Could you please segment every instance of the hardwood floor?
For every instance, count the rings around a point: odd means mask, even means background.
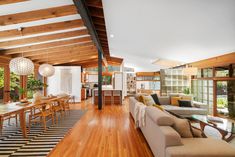
[[[103,110],[98,110],[96,106],[92,105],[88,99],[80,104],[76,104],[71,107],[74,109],[87,108],[88,110],[86,114],[78,122],[71,131],[57,146],[50,154],[49,157],[153,157],[152,153],[140,130],[136,129],[135,128],[134,122],[130,115],[128,111],[128,106],[126,101],[123,105],[107,105],[103,107]]]

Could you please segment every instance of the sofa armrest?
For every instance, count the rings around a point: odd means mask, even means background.
[[[193,101],[193,106],[197,108],[200,108],[208,110],[208,105],[200,102]]]
[[[163,134],[164,139],[165,143],[165,147],[175,146],[179,146],[182,145],[181,138],[181,137],[172,127],[166,126],[162,126],[160,127]]]

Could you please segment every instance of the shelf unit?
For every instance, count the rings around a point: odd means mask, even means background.
[[[188,76],[183,75],[183,70],[181,69],[164,69],[160,71],[161,77],[161,95],[169,95],[171,93],[183,93],[184,89],[188,88],[190,87],[189,80]]]

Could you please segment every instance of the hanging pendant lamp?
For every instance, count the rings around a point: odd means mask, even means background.
[[[44,76],[45,77],[49,77],[54,75],[55,71],[55,69],[52,65],[48,64],[43,64],[39,66],[39,71],[40,75]]]
[[[30,59],[22,57],[16,57],[18,58],[13,58],[10,62],[9,67],[10,65],[10,71],[13,72],[18,75],[29,75],[33,73],[34,69],[34,65],[32,61]]]
[[[52,65],[48,64],[48,51],[47,54],[47,63],[45,63],[39,66],[39,72],[41,76],[48,77],[53,76],[55,72],[55,69]]]
[[[10,61],[9,68],[10,66],[10,71],[13,72],[18,75],[29,75],[33,73],[34,69],[34,65],[32,61],[30,59],[26,58],[23,57],[23,53],[22,52],[22,57],[18,57],[14,58]],[[22,32],[22,28],[17,29],[20,31],[22,36],[23,36]]]

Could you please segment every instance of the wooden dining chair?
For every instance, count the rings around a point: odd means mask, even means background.
[[[54,123],[54,115],[53,108],[51,102],[48,102],[46,103],[36,105],[33,107],[35,112],[31,112],[29,116],[29,131],[30,133],[31,124],[34,123],[42,123],[45,131],[47,127],[46,126],[46,122],[50,120],[52,120],[52,126]]]
[[[66,97],[62,99],[60,100],[62,101],[60,101],[63,108],[63,111],[66,113],[70,113],[70,102],[69,104],[70,100],[70,97]]]
[[[57,124],[58,122],[59,114],[60,116],[61,120],[64,115],[64,112],[62,104],[63,103],[59,100],[57,100],[55,101],[50,102],[52,103],[52,107],[54,114],[56,122]]]

